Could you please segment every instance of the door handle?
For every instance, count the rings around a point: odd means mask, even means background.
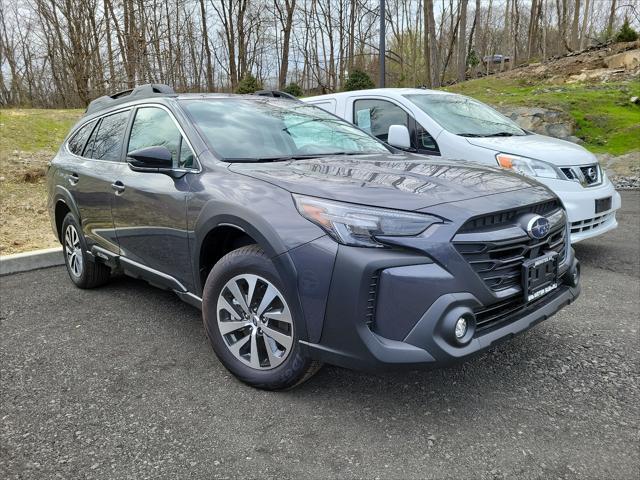
[[[77,173],[73,172],[69,174],[68,173],[67,178],[68,180],[71,185],[75,185],[77,184],[79,180],[79,176]]]
[[[124,184],[120,181],[117,181],[113,183],[112,182],[111,186],[116,192],[116,194],[120,194],[120,193],[124,192],[125,188]]]

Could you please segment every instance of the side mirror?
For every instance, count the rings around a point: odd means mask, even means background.
[[[127,154],[127,160],[131,169],[135,170],[150,171],[156,171],[170,169],[173,167],[172,153],[164,146],[152,146],[139,149],[131,152]]]
[[[403,149],[411,149],[411,144],[409,132],[406,126],[402,125],[390,125],[388,132],[387,143],[395,147]]]

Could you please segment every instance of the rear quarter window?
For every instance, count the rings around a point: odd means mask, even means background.
[[[78,156],[82,155],[82,152],[87,141],[97,122],[95,120],[86,124],[79,129],[71,138],[68,142],[68,148],[71,153]]]

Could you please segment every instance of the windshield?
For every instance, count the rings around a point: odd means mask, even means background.
[[[254,161],[283,160],[341,154],[389,153],[388,149],[380,142],[352,125],[339,119],[319,108],[300,102],[263,98],[256,99],[236,98],[211,98],[213,99],[184,100],[184,108],[213,151],[226,161]]]
[[[458,95],[436,94],[412,94],[404,96],[426,113],[447,131],[458,135],[470,137],[511,136],[527,135],[518,125],[486,105],[466,97]]]

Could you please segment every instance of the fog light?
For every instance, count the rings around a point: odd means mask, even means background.
[[[466,334],[468,329],[467,321],[464,317],[460,317],[456,322],[455,327],[455,336],[458,341],[465,337]]]

